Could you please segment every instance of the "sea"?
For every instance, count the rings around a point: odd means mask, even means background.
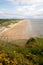
[[[33,35],[36,36],[43,37],[43,20],[31,20],[31,26]]]

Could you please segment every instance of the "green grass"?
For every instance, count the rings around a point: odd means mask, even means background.
[[[1,26],[5,26],[6,27],[12,23],[12,24],[17,23],[21,20],[17,19],[8,19],[10,20],[6,19],[0,19],[0,24]]]
[[[15,44],[15,41],[12,42],[2,42],[2,41],[0,41],[0,55],[1,53],[4,53],[8,55],[8,57],[13,60],[14,58],[16,58],[16,60],[18,60],[19,62],[18,65],[43,65],[43,38],[32,38],[28,40],[27,41],[25,40],[22,42],[22,40],[19,40],[19,42],[17,40],[16,43],[19,43],[19,44],[21,43],[21,44],[26,44],[24,46],[17,45]],[[23,61],[20,61],[21,60],[21,56],[22,56],[22,59]],[[30,64],[27,63],[27,64],[25,62],[30,62]],[[13,52],[16,51],[15,54]],[[24,61],[24,58],[26,61]],[[19,43],[19,42],[21,42]],[[19,58],[19,60],[18,59]],[[17,55],[16,54],[17,54]],[[15,56],[16,55],[16,56]],[[18,57],[18,58],[17,57]],[[13,58],[13,59],[12,58]],[[11,61],[11,60],[10,60]],[[24,61],[24,62],[23,62]],[[22,63],[21,63],[22,62]],[[10,64],[9,65],[10,65]]]

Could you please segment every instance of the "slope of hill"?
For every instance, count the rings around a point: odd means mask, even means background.
[[[8,43],[10,42],[4,42],[0,41],[0,65],[43,65],[43,38],[30,38],[24,46],[20,46],[13,44],[13,42]],[[14,41],[14,43],[15,43],[15,42]],[[23,44],[24,44],[24,43],[23,42]]]

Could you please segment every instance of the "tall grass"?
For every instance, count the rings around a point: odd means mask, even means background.
[[[16,45],[14,40],[14,42],[4,42],[0,41],[0,65],[43,65],[43,38],[32,38],[28,40],[27,40],[26,44],[24,46]],[[23,43],[24,45],[24,42]]]

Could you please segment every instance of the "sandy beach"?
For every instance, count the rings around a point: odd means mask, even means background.
[[[20,22],[15,24],[9,25],[9,28],[5,28],[0,34],[0,38],[2,35],[2,39],[6,40],[6,38],[10,41],[21,39],[27,39],[31,37],[32,35],[32,31],[30,27],[30,21],[24,20],[20,21]]]

